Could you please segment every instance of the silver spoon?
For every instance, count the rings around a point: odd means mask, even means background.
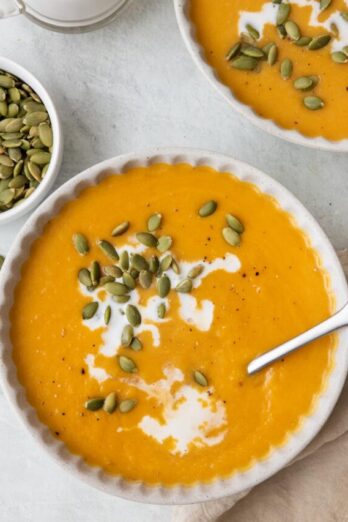
[[[247,367],[247,373],[251,375],[257,372],[288,354],[306,345],[311,342],[328,334],[337,329],[348,326],[348,302],[343,308],[330,318],[290,340],[266,352],[252,360]]]

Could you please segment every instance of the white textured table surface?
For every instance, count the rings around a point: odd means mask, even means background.
[[[257,166],[284,184],[303,202],[318,220],[337,248],[348,247],[348,155],[337,155],[309,150],[280,141],[262,132],[233,112],[205,80],[192,62],[181,40],[176,24],[171,0],[135,0],[116,22],[99,31],[82,35],[65,35],[49,32],[34,25],[23,17],[0,22],[1,38],[1,54],[20,62],[38,76],[53,95],[60,110],[65,136],[65,149],[63,166],[57,185],[89,166],[109,157],[142,148],[162,146],[190,146],[223,152]],[[0,518],[2,522],[22,522],[133,521],[148,522],[167,521],[171,508],[139,505],[110,497],[79,483],[64,472],[39,449],[17,420],[0,392]],[[0,253],[5,254],[24,221],[0,228]]]

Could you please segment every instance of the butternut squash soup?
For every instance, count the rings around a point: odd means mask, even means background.
[[[340,140],[348,137],[348,4],[346,0],[272,0],[190,0],[190,16],[196,28],[198,40],[205,50],[205,56],[223,83],[230,87],[237,99],[249,106],[261,117],[272,120],[283,128],[297,130],[304,135],[311,137],[321,136],[331,140]]]
[[[148,167],[134,168],[121,175],[110,175],[66,204],[46,226],[32,247],[22,271],[11,313],[11,331],[14,359],[28,399],[45,425],[74,453],[82,456],[86,462],[130,480],[166,484],[208,482],[248,467],[287,441],[287,436],[300,428],[302,418],[311,412],[330,372],[335,346],[335,336],[326,337],[251,377],[246,376],[246,365],[254,356],[327,318],[332,310],[327,278],[314,251],[289,214],[282,210],[273,198],[260,192],[254,185],[204,166],[158,164]]]

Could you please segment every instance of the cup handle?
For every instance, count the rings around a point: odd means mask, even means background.
[[[0,19],[15,16],[20,14],[24,11],[25,7],[23,1],[24,0],[0,0]]]

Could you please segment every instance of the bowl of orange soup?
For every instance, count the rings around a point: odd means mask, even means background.
[[[348,300],[347,284],[332,246],[314,219],[286,189],[255,168],[218,154],[185,149],[159,150],[117,157],[90,168],[65,184],[40,206],[24,226],[2,268],[0,288],[1,346],[1,372],[5,393],[28,429],[44,448],[69,471],[98,488],[115,495],[138,501],[174,504],[197,502],[232,494],[259,483],[283,467],[303,449],[326,421],[339,395],[347,372],[347,331],[327,336],[251,377],[246,375],[246,365],[257,355],[325,319]]]
[[[182,35],[193,59],[208,79],[234,108],[264,130],[292,142],[321,149],[336,151],[348,151],[348,10],[345,0],[322,1],[314,0],[213,0],[174,0],[177,18]]]

